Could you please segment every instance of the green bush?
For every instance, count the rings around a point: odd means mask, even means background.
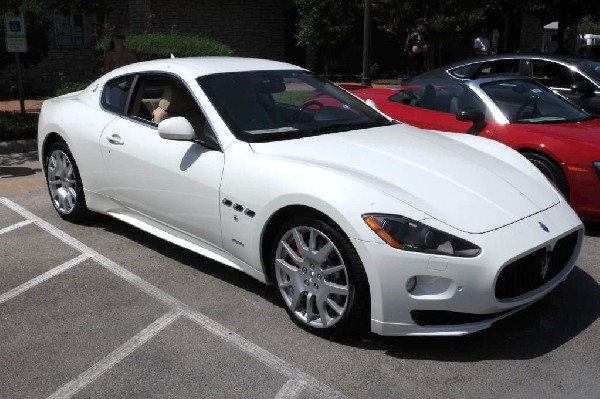
[[[38,114],[32,113],[9,112],[5,111],[0,111],[0,141],[28,139],[36,138],[37,134],[37,130]]]
[[[214,40],[205,37],[177,34],[179,33],[147,33],[149,34],[127,35],[126,47],[135,51],[140,61],[161,58],[168,58],[173,54],[176,58],[196,56],[229,56],[233,54],[233,50],[227,46]],[[96,49],[103,50],[108,49],[112,35],[106,34],[96,43]]]

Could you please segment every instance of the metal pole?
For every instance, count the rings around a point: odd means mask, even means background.
[[[371,20],[372,0],[365,0],[364,5],[364,22],[363,45],[363,63],[361,83],[366,86],[371,86],[370,69],[370,52],[371,42],[370,38],[371,28]]]
[[[20,54],[19,52],[15,52],[16,63],[17,73],[17,82],[19,98],[20,106],[20,111],[21,113],[25,113],[24,90],[23,88],[22,75],[20,59]]]

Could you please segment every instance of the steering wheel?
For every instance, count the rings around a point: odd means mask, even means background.
[[[294,113],[291,118],[292,122],[297,122],[307,109],[312,106],[316,106],[318,108],[315,111],[323,107],[324,106],[320,101],[312,99],[302,104],[302,106],[296,111]]]

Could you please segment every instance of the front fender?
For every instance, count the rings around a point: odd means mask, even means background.
[[[314,209],[332,219],[350,239],[365,241],[382,242],[380,238],[363,222],[361,215],[372,212],[400,214],[416,220],[423,220],[427,215],[381,191],[361,180],[334,170],[306,163],[257,155],[251,151],[247,145],[241,144],[227,149],[225,167],[221,188],[221,219],[224,249],[258,270],[263,271],[263,263],[260,255],[265,228],[273,216],[282,209],[299,205]]]

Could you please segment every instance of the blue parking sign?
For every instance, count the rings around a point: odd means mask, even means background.
[[[9,21],[9,32],[13,33],[13,34],[22,32],[21,21],[17,20],[13,20]]]
[[[25,24],[23,16],[5,15],[5,31],[7,37],[14,37],[25,36],[26,32]]]

